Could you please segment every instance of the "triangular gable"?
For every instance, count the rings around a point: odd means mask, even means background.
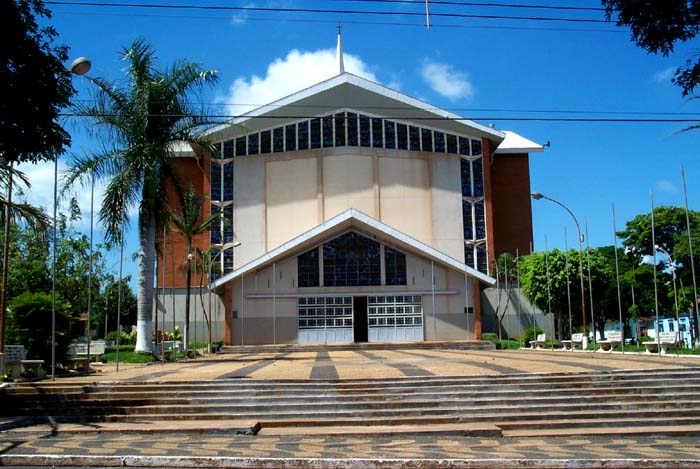
[[[366,233],[378,235],[384,237],[394,246],[401,250],[417,254],[458,271],[463,272],[489,285],[493,285],[497,282],[492,278],[441,252],[355,209],[349,209],[311,229],[213,282],[210,288],[216,288],[252,271],[255,271],[294,255],[300,254],[326,241],[332,236],[339,235],[353,228],[357,228]],[[380,242],[387,242],[382,240],[376,240]]]
[[[505,133],[455,114],[361,77],[346,72],[268,104],[262,106],[234,119],[230,123],[213,128],[207,133],[215,140],[223,139],[298,120],[315,116],[321,116],[340,109],[349,108],[370,114],[386,114],[381,116],[390,119],[414,121],[428,127],[440,128],[446,131],[478,137],[485,137],[498,143],[504,140]]]

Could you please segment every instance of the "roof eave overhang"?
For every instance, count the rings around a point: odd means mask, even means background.
[[[378,241],[431,260],[477,279],[482,283],[492,286],[497,282],[492,278],[441,252],[355,209],[349,209],[315,227],[242,266],[230,273],[212,282],[211,288],[216,289],[229,282],[248,273],[258,271],[267,267],[271,264],[302,253],[326,241],[352,229],[356,229],[363,234],[373,236]]]
[[[400,114],[395,118],[410,120],[410,117],[401,117],[401,113],[410,112],[417,120],[424,119],[427,126],[435,126],[436,122],[448,123],[462,129],[461,132],[477,137],[484,137],[499,143],[505,139],[505,133],[453,113],[371,81],[346,72],[263,106],[259,107],[233,119],[228,123],[210,129],[207,133],[213,140],[219,140],[254,130],[258,121],[267,121],[268,128],[271,120],[281,123],[294,119],[288,117],[310,117],[305,114],[320,115],[333,110],[347,107],[362,110],[366,106],[356,105],[352,102],[340,103],[330,103],[326,106],[311,105],[313,112],[303,112],[306,103],[310,103],[314,97],[342,87],[354,87],[358,90],[373,94],[379,98],[392,103],[392,113]],[[376,106],[381,110],[383,106]]]

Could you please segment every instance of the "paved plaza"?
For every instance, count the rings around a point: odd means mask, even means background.
[[[578,435],[574,432],[557,437],[484,437],[441,433],[331,434],[320,428],[316,435],[277,434],[239,435],[227,430],[227,422],[212,421],[189,432],[185,421],[180,429],[155,421],[124,428],[107,424],[92,428],[88,425],[50,424],[10,428],[10,420],[0,421],[0,466],[107,466],[287,468],[327,467],[368,468],[413,467],[472,468],[545,467],[700,467],[700,451],[697,434],[670,431],[656,435],[647,428],[623,437],[615,436],[604,428],[597,434]],[[319,381],[435,377],[566,373],[571,375],[629,370],[633,372],[667,369],[699,370],[700,359],[692,356],[661,356],[633,354],[519,350],[515,351],[404,348],[397,350],[372,349],[299,351],[283,349],[252,349],[173,363],[121,365],[118,372],[114,364],[96,365],[94,374],[56,379],[57,383],[139,382],[148,383],[182,383],[203,380],[238,380],[242,383],[270,380]]]

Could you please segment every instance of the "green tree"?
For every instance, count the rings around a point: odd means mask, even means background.
[[[700,0],[674,0],[652,1],[626,0],[602,0],[602,5],[606,8],[608,20],[615,18],[618,26],[631,28],[632,40],[640,47],[651,53],[667,56],[673,52],[677,44],[686,42],[695,38],[700,31]],[[692,58],[687,59],[685,64],[677,68],[673,82],[681,87],[683,96],[687,96],[693,93],[700,81],[700,60],[697,54]]]
[[[193,185],[189,184],[181,196],[180,204],[182,213],[173,213],[170,220],[173,230],[185,238],[186,246],[186,257],[185,261],[186,277],[185,318],[184,336],[185,350],[187,350],[190,337],[189,333],[190,311],[191,285],[193,267],[198,264],[197,259],[201,259],[201,255],[193,252],[193,241],[196,236],[209,231],[215,223],[222,223],[221,213],[213,213],[203,220],[203,207],[204,197],[197,194]],[[204,263],[200,263],[200,272],[204,272]]]
[[[35,293],[26,292],[10,300],[8,310],[8,323],[7,336],[10,343],[25,345],[28,357],[43,359],[46,366],[51,364],[52,324],[52,297],[50,293],[39,292]],[[68,304],[58,297],[56,301],[56,359],[59,363],[64,362],[68,346],[75,336],[71,332],[71,321]]]
[[[91,322],[93,329],[97,331],[98,336],[103,337],[106,332],[117,330],[117,318],[119,291],[119,280],[111,275],[107,275],[102,282],[103,288],[98,297],[93,297],[93,305],[91,315]],[[121,302],[121,315],[120,324],[123,330],[129,331],[131,326],[135,326],[137,321],[137,300],[135,295],[129,284],[131,280],[131,276],[127,276],[122,279]]]
[[[167,183],[180,188],[173,166],[175,146],[184,142],[198,148],[206,148],[210,146],[198,131],[211,122],[193,109],[191,94],[216,81],[216,72],[202,70],[199,65],[186,61],[178,61],[170,68],[158,69],[154,49],[142,40],[137,40],[120,54],[127,64],[125,83],[120,84],[101,78],[88,78],[97,88],[96,101],[84,103],[78,107],[79,113],[95,118],[94,130],[101,138],[107,150],[100,153],[77,158],[66,179],[69,185],[82,178],[83,182],[93,175],[99,178],[110,178],[100,212],[100,218],[109,242],[122,242],[123,231],[129,222],[128,213],[130,208],[138,204],[138,222],[139,244],[138,257],[138,285],[137,352],[152,352],[151,332],[154,300],[153,282],[156,256],[156,235],[159,223],[164,223],[168,210],[167,195],[164,188]]]

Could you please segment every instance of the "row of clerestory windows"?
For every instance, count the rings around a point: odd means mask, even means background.
[[[479,140],[387,119],[350,112],[341,112],[334,114],[305,120],[245,135],[222,142],[220,150],[223,158],[228,159],[241,156],[299,151],[313,149],[348,146],[455,154],[470,157],[482,156],[482,144]]]

